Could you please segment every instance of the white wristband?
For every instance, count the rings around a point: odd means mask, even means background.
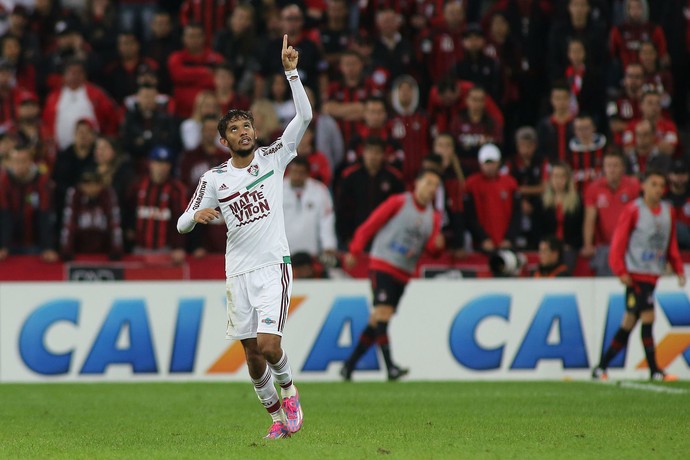
[[[298,69],[292,69],[294,70],[285,71],[286,78],[290,81],[290,80],[294,80],[298,78],[299,78],[299,74],[297,70]]]

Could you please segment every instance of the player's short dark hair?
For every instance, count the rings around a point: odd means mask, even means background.
[[[218,121],[218,130],[220,137],[227,140],[226,136],[226,132],[229,122],[235,119],[242,119],[249,120],[253,127],[254,119],[252,113],[248,111],[237,109],[231,109]]]
[[[291,166],[302,166],[308,170],[309,172],[310,168],[310,164],[308,160],[308,159],[303,156],[296,156],[290,163]]]
[[[368,136],[364,141],[364,145],[363,143],[364,148],[371,147],[379,148],[383,153],[386,149],[386,143],[381,137],[373,136]]]
[[[432,174],[436,176],[440,181],[442,181],[442,177],[440,173],[436,170],[431,168],[421,168],[417,174],[416,179],[420,179],[427,174]]]
[[[656,168],[651,168],[647,170],[646,170],[644,174],[643,181],[645,181],[649,178],[653,176],[663,177],[665,181],[667,178],[667,173],[664,171],[660,169]]]

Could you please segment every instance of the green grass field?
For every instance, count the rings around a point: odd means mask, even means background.
[[[112,458],[147,459],[151,458],[304,459],[355,459],[388,458],[432,459],[457,458],[690,458],[690,382],[656,385],[641,383],[634,387],[584,382],[444,382],[356,383],[301,383],[300,390],[305,416],[304,429],[289,439],[266,442],[262,437],[271,422],[248,383],[4,384],[0,386],[0,458],[54,458],[77,459]],[[675,393],[649,391],[649,387],[669,389]]]

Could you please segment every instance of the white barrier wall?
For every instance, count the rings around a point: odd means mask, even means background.
[[[225,340],[225,292],[223,282],[172,282],[130,283],[17,283],[0,285],[0,382],[138,380],[247,380],[241,344]],[[586,379],[599,358],[604,342],[608,343],[615,332],[624,309],[622,288],[616,280],[575,279],[571,280],[414,280],[408,287],[390,329],[394,360],[411,368],[410,380],[501,379]],[[294,284],[292,303],[283,344],[289,355],[297,381],[326,381],[339,379],[338,371],[368,319],[370,295],[367,281],[299,281]],[[672,279],[662,280],[657,291],[657,321],[654,329],[659,363],[684,379],[690,379],[690,304],[687,293],[675,287]],[[614,361],[610,372],[611,378],[644,379],[648,376],[637,326],[631,337],[628,350]],[[364,355],[354,379],[384,380],[383,363],[375,348]]]

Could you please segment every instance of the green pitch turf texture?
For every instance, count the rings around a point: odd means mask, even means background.
[[[303,383],[299,386],[306,420],[301,431],[289,439],[269,441],[262,438],[271,422],[248,383],[0,384],[0,459],[29,458],[96,459],[100,458],[163,459],[189,458],[264,459],[358,459],[401,458],[410,459],[502,458],[633,458],[690,459],[690,381],[663,384],[637,383],[632,387],[584,382],[423,382],[355,383]],[[650,387],[669,389],[675,393],[650,391]]]

